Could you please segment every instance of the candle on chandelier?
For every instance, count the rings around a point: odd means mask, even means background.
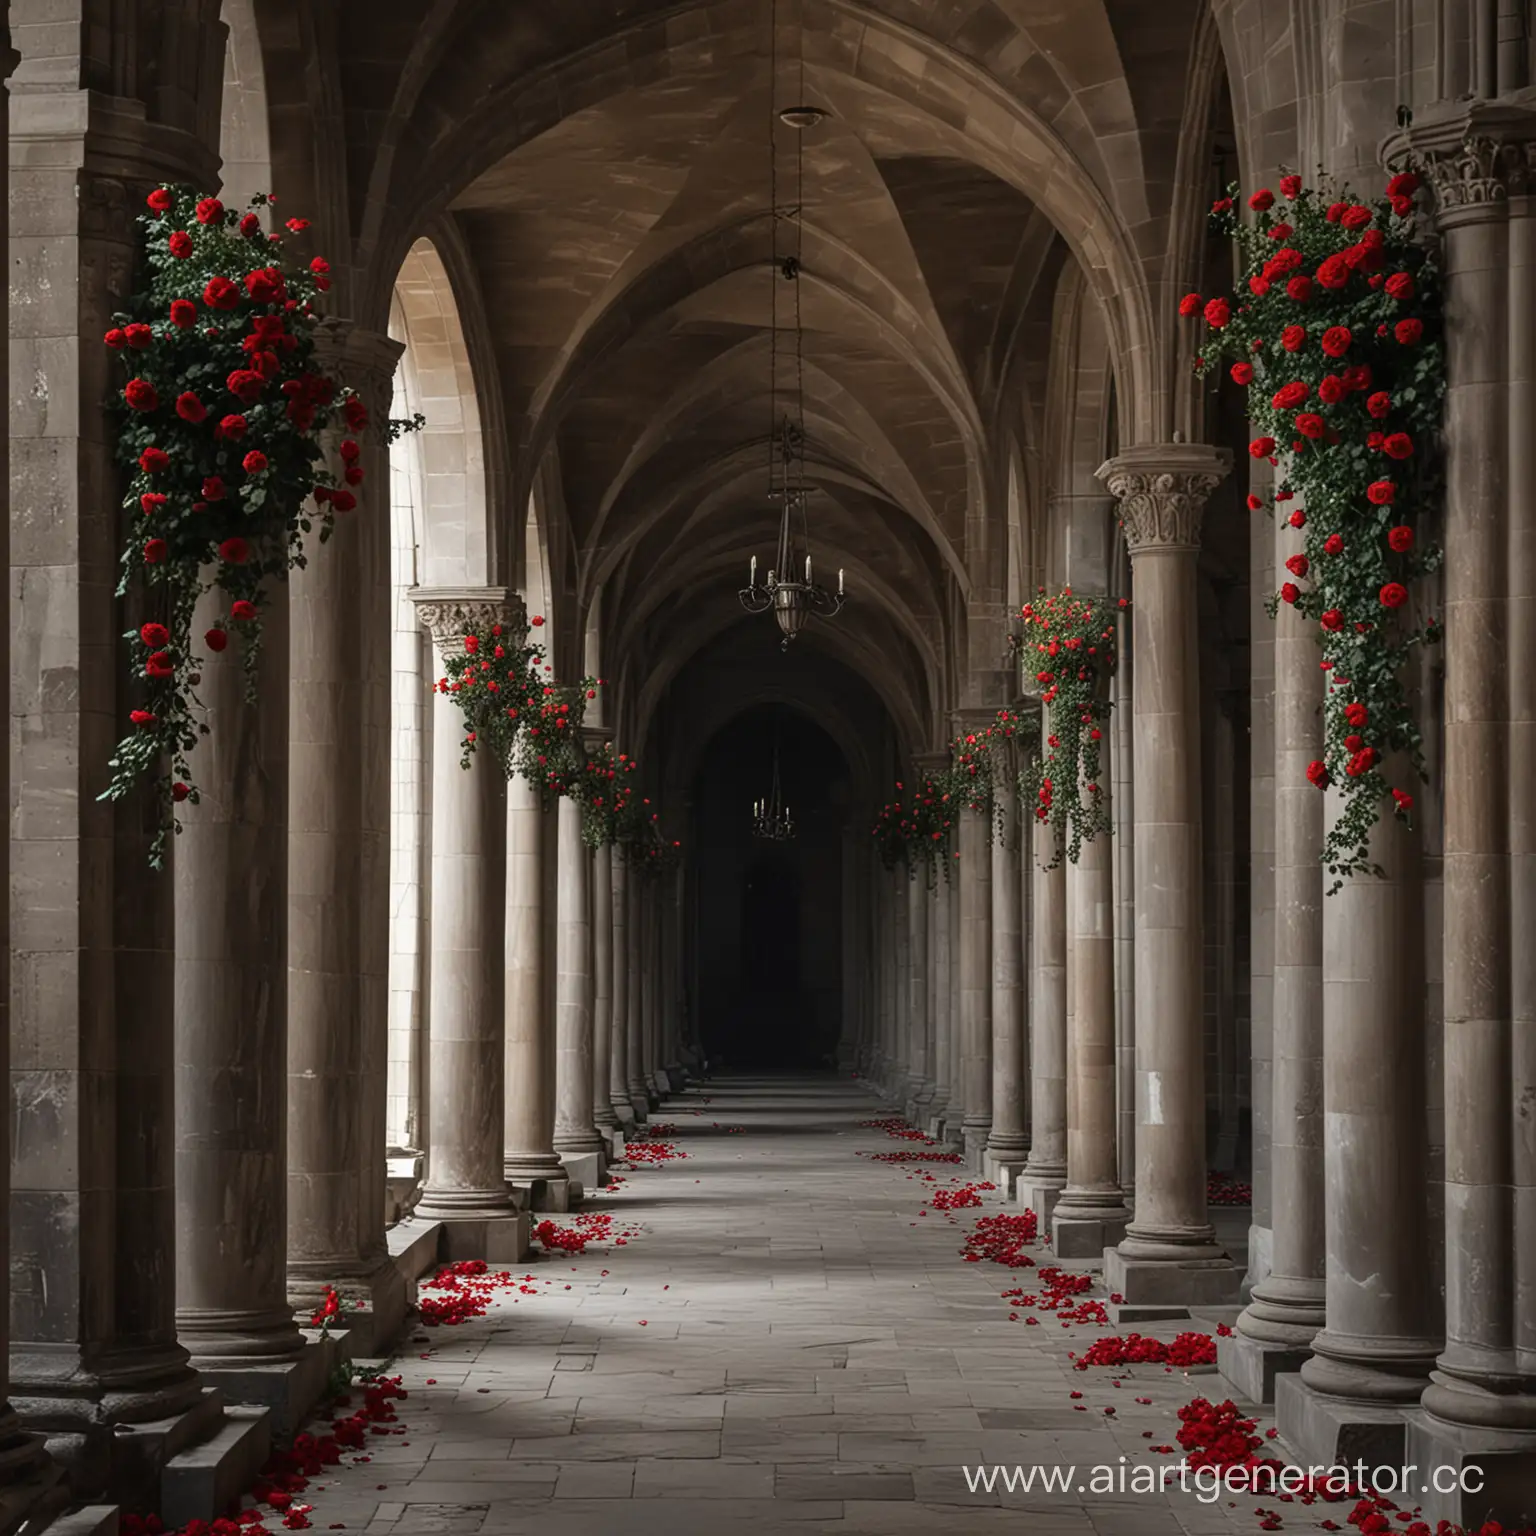
[[[806,558],[805,569],[805,576],[806,584],[810,586],[812,579],[812,565],[811,558],[808,553]]]
[[[844,596],[844,572],[842,568],[838,569],[838,584],[837,591],[839,596]]]
[[[756,584],[756,579],[757,557],[753,555],[750,561],[750,586],[755,588]]]

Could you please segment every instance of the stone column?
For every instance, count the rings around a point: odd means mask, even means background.
[[[1322,677],[1313,626],[1290,605],[1281,603],[1274,622],[1274,919],[1271,1160],[1273,1228],[1270,1272],[1257,1284],[1232,1336],[1217,1341],[1222,1372],[1250,1401],[1273,1402],[1276,1373],[1299,1370],[1325,1317],[1325,1279],[1323,1065],[1323,797],[1306,778],[1307,766],[1323,754]],[[1302,534],[1277,517],[1274,554],[1275,570],[1303,546]]]
[[[1067,1175],[1067,898],[1064,855],[1056,832],[1050,823],[1032,819],[1033,875],[1031,954],[1031,1140],[1029,1156],[1019,1180],[1019,1205],[1034,1211],[1041,1233],[1047,1230]]]
[[[322,332],[321,355],[327,370],[357,389],[378,425],[367,434],[360,515],[341,519],[325,545],[312,540],[305,566],[290,573],[293,636],[286,702],[288,717],[287,804],[286,888],[278,881],[286,918],[288,1295],[302,1317],[312,1314],[333,1284],[342,1296],[346,1322],[363,1354],[384,1346],[404,1320],[406,1289],[384,1243],[384,1167],[388,1002],[387,998],[388,882],[388,652],[380,647],[387,633],[389,474],[383,431],[400,343],[356,327],[329,325]],[[220,850],[206,873],[195,874],[186,908],[195,914],[218,868],[245,868],[245,854],[226,863]],[[252,827],[252,860],[262,834]],[[384,687],[382,719],[374,692]]]
[[[912,883],[904,869],[892,871],[891,888],[891,990],[890,1051],[891,1057],[886,1086],[888,1095],[899,1112],[904,1110],[908,1098],[912,1069],[910,1057],[910,1038],[912,1013],[909,913]]]
[[[1235,1302],[1242,1275],[1217,1243],[1206,1213],[1205,1108],[1200,877],[1201,824],[1196,571],[1204,499],[1231,467],[1229,453],[1200,445],[1154,444],[1132,447],[1100,468],[1099,476],[1117,498],[1132,564],[1134,647],[1138,665],[1134,709],[1137,1097],[1135,1218],[1119,1246],[1106,1253],[1105,1284],[1126,1297],[1124,1317],[1185,1316],[1189,1305]]]
[[[610,849],[610,877],[611,1015],[607,1091],[608,1099],[618,1124],[625,1129],[635,1125],[636,1115],[628,1092],[629,1066],[630,960],[629,945],[629,868],[622,848]]]
[[[517,774],[508,783],[507,892],[504,955],[506,1029],[505,1050],[505,1117],[502,1164],[505,1181],[532,1210],[561,1212],[570,1208],[569,1176],[554,1148],[555,1026],[551,961],[553,956],[553,812],[543,804],[540,790]]]
[[[648,1117],[650,1098],[645,1072],[644,1043],[645,982],[644,978],[646,914],[645,907],[646,880],[639,864],[630,869],[628,880],[627,960],[629,975],[627,990],[626,1026],[627,1046],[627,1091],[636,1120],[643,1123]]]
[[[1110,840],[1106,833],[1082,844],[1077,864],[1066,867],[1067,961],[1071,969],[1072,1011],[1068,1026],[1067,1137],[1067,1176],[1051,1218],[1052,1246],[1058,1256],[1072,1259],[1098,1256],[1124,1237],[1129,1215],[1119,1183],[1116,1149],[1115,969]]]
[[[992,970],[991,1003],[992,1025],[991,1123],[985,1163],[989,1178],[1011,1193],[1026,1162],[1028,1147],[1025,1124],[1025,1102],[1028,1091],[1022,984],[1022,955],[1019,820],[1016,796],[1009,785],[999,835],[991,848],[992,919],[991,932]]]
[[[909,878],[907,901],[908,933],[907,949],[908,1023],[908,1058],[911,1072],[905,1104],[905,1116],[912,1125],[921,1126],[925,1121],[934,1091],[931,1051],[930,979],[929,930],[929,902],[925,871],[917,870]]]
[[[950,893],[948,873],[940,864],[931,876],[924,875],[930,882],[927,902],[928,916],[929,989],[928,996],[931,1023],[934,1093],[928,1108],[926,1130],[929,1135],[940,1135],[948,1118],[952,1089],[951,1071],[950,946]]]
[[[562,795],[557,806],[556,1073],[554,1145],[571,1178],[585,1190],[596,1190],[603,1178],[603,1141],[594,1124],[593,1001],[590,931],[591,857],[582,837],[580,804]]]
[[[960,1052],[965,1096],[965,1112],[962,1129],[967,1165],[980,1172],[992,1121],[991,936],[992,873],[989,843],[990,829],[985,814],[963,811],[958,818],[960,857],[957,864],[960,924],[959,957]]]
[[[591,850],[591,927],[593,994],[593,1120],[601,1135],[618,1130],[619,1121],[609,1096],[609,1080],[612,1069],[614,1000],[612,855],[610,846],[605,844]]]
[[[1116,1010],[1117,1179],[1128,1203],[1133,1197],[1135,1144],[1134,827],[1134,781],[1132,775],[1133,666],[1130,615],[1121,609],[1117,618],[1117,670],[1111,684],[1115,705],[1110,734],[1113,748],[1112,793],[1115,833],[1111,847],[1116,903],[1115,946]]]
[[[175,1330],[173,875],[147,868],[157,809],[143,792],[116,806],[99,801],[113,747],[143,695],[128,674],[123,629],[163,615],[113,598],[120,529],[114,426],[102,409],[124,382],[120,365],[99,341],[132,283],[142,198],[160,179],[213,181],[217,162],[188,132],[146,120],[141,105],[85,89],[79,27],[28,26],[37,48],[21,65],[10,106],[9,361],[16,389],[10,403],[9,848],[10,1077],[9,1234],[10,1402],[29,1428],[44,1432],[80,1499],[102,1488],[126,1439],[113,1425],[177,1419],[201,1394]],[[44,1496],[59,1476],[0,1405],[0,1513],[52,1514]]]
[[[966,1100],[966,1083],[963,1067],[961,998],[959,864],[952,851],[948,865],[943,897],[947,920],[947,942],[944,953],[946,964],[946,1006],[948,1017],[948,1053],[950,1094],[946,1117],[945,1140],[962,1147]]]
[[[1536,975],[1530,951],[1536,912],[1536,669],[1529,649],[1536,636],[1536,498],[1530,412],[1536,397],[1536,182],[1536,116],[1526,104],[1448,102],[1410,132],[1435,191],[1444,246],[1448,396],[1446,414],[1444,786],[1444,909],[1445,1341],[1409,1433],[1407,1450],[1436,1462],[1483,1469],[1477,1494],[1427,1499],[1434,1516],[1474,1527],[1489,1518],[1515,1524],[1529,1517],[1536,1474]],[[1331,1288],[1326,1339],[1335,1329]]]
[[[471,754],[469,769],[462,768],[463,719],[453,694],[435,692],[432,720],[431,952],[429,961],[430,1101],[426,1178],[415,1215],[443,1222],[448,1255],[514,1261],[527,1249],[527,1219],[517,1213],[504,1176],[505,1036],[503,977],[505,934],[505,786],[499,766],[484,753]],[[465,632],[501,621],[519,645],[526,622],[520,601],[500,589],[446,591],[418,588],[411,593],[435,646],[439,676],[462,646]]]

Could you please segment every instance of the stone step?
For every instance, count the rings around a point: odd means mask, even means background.
[[[178,1529],[193,1519],[212,1520],[251,1486],[268,1457],[271,1444],[271,1416],[268,1408],[237,1404],[226,1409],[223,1423],[210,1438],[177,1454],[165,1465],[161,1481],[161,1517],[169,1528]]]
[[[119,1536],[119,1507],[115,1505],[89,1505],[65,1512],[37,1530],[37,1536]],[[22,1526],[23,1536],[30,1536],[29,1526]]]

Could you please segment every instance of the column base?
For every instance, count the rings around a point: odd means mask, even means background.
[[[636,1123],[642,1124],[647,1120],[650,1109],[649,1097],[643,1085],[637,1085],[632,1083],[629,1090],[631,1110]]]
[[[1036,1215],[1038,1231],[1043,1234],[1049,1230],[1055,1207],[1065,1186],[1065,1170],[1048,1164],[1031,1164],[1027,1162],[1019,1177],[1016,1189],[1016,1202],[1019,1208],[1032,1211]]]
[[[1310,1348],[1263,1342],[1235,1331],[1231,1336],[1217,1338],[1217,1367],[1220,1375],[1238,1396],[1253,1404],[1272,1405],[1275,1401],[1278,1378],[1296,1374],[1311,1355]]]
[[[203,1375],[214,1368],[239,1370],[251,1366],[284,1366],[299,1360],[305,1352],[305,1342],[290,1310],[258,1312],[200,1308],[177,1308],[176,1315],[177,1340],[190,1352],[192,1366]]]
[[[219,1390],[225,1400],[237,1404],[258,1406],[267,1409],[272,1439],[284,1444],[299,1430],[317,1402],[325,1395],[330,1374],[342,1355],[335,1340],[318,1338],[302,1342],[302,1352],[296,1359],[278,1363],[247,1363],[223,1367],[199,1367],[204,1383]]]
[[[1104,1250],[1104,1283],[1108,1291],[1122,1295],[1122,1303],[1110,1303],[1107,1309],[1114,1324],[1189,1317],[1191,1306],[1228,1306],[1237,1304],[1243,1274],[1223,1251],[1213,1245],[1191,1244],[1186,1256],[1146,1257],[1123,1251],[1137,1239],[1128,1236],[1119,1246]]]
[[[414,1214],[423,1220],[454,1221],[472,1220],[494,1221],[515,1216],[515,1204],[504,1180],[495,1188],[475,1189],[435,1188],[429,1183],[418,1201]]]
[[[933,1098],[926,1107],[924,1117],[919,1127],[930,1137],[940,1140],[946,1119],[949,1095],[947,1091],[942,1092],[936,1091]]]
[[[271,1414],[265,1407],[243,1405],[223,1409],[219,1422],[207,1438],[170,1457],[161,1475],[159,1497],[151,1502],[168,1529],[179,1529],[193,1520],[211,1521],[218,1518],[250,1488],[268,1459],[271,1447]]]
[[[1051,1247],[1057,1257],[1063,1259],[1098,1259],[1106,1249],[1115,1247],[1123,1240],[1130,1215],[1120,1198],[1118,1190],[1098,1192],[1073,1189],[1069,1186],[1061,1192],[1051,1215]]]
[[[622,1129],[627,1130],[634,1126],[637,1117],[632,1102],[627,1098],[612,1095],[610,1102],[617,1123]]]
[[[1513,1528],[1530,1521],[1533,1511],[1533,1491],[1536,1487],[1536,1435],[1528,1430],[1508,1430],[1448,1424],[1422,1408],[1406,1409],[1406,1463],[1414,1465],[1420,1479],[1412,1492],[1412,1502],[1421,1505],[1421,1517],[1433,1527],[1444,1519],[1473,1532],[1492,1520]],[[1477,1493],[1463,1491],[1463,1483],[1477,1486]],[[1449,1492],[1440,1489],[1454,1481],[1455,1485]]]
[[[605,1174],[605,1159],[601,1150],[576,1152],[562,1152],[560,1156],[571,1190],[572,1203],[578,1202],[587,1194],[601,1187]]]
[[[1275,1413],[1279,1431],[1305,1465],[1352,1466],[1358,1461],[1365,1464],[1367,1479],[1375,1468],[1399,1469],[1406,1463],[1406,1410],[1385,1404],[1339,1398],[1315,1390],[1298,1373],[1279,1375],[1275,1385]]]
[[[657,1067],[651,1075],[658,1098],[666,1096],[673,1092],[667,1069],[662,1067]]]
[[[983,1166],[987,1179],[994,1183],[1006,1194],[1011,1196],[1027,1163],[1028,1150],[1025,1145],[1005,1142],[1001,1145],[990,1139],[984,1154]]]
[[[965,1165],[974,1172],[983,1173],[988,1140],[990,1133],[990,1123],[979,1124],[970,1123],[960,1126]]]
[[[494,1265],[520,1262],[529,1252],[531,1222],[528,1212],[510,1211],[503,1215],[492,1218],[465,1216],[439,1219],[441,1230],[441,1258],[447,1262],[478,1258]]]
[[[1245,1398],[1255,1403],[1272,1404],[1278,1375],[1296,1373],[1312,1354],[1312,1341],[1326,1322],[1323,1281],[1270,1276],[1257,1287],[1231,1336],[1217,1338],[1218,1368],[1224,1378]]]
[[[391,1151],[386,1161],[386,1193],[385,1226],[390,1226],[402,1219],[412,1211],[420,1194],[425,1162],[423,1153],[408,1151]]]
[[[348,1266],[340,1261],[333,1264],[312,1260],[289,1265],[287,1291],[297,1325],[305,1328],[323,1305],[327,1289],[336,1288],[342,1311],[331,1327],[347,1330],[354,1354],[361,1358],[380,1357],[403,1325],[408,1305],[404,1278],[386,1251],[370,1264]]]
[[[625,1154],[626,1138],[624,1130],[621,1126],[616,1125],[611,1128],[599,1128],[604,1140],[603,1152],[605,1175],[608,1165],[623,1159]]]

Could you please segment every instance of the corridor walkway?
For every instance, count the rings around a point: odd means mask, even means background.
[[[685,1160],[638,1168],[595,1204],[638,1235],[579,1255],[548,1255],[524,1269],[534,1295],[503,1291],[489,1315],[460,1326],[415,1330],[401,1365],[410,1396],[400,1412],[409,1429],[316,1500],[315,1522],[402,1536],[431,1532],[536,1532],[543,1536],[626,1536],[630,1533],[1016,1531],[1134,1536],[1255,1530],[1254,1498],[1232,1509],[1201,1504],[1193,1495],[968,1495],[961,1469],[965,1464],[1175,1462],[1150,1446],[1175,1440],[1177,1406],[1217,1388],[1218,1379],[1148,1366],[1074,1373],[1068,1356],[1110,1329],[1011,1319],[1003,1290],[1038,1287],[1031,1270],[963,1262],[959,1251],[975,1217],[1006,1209],[994,1194],[984,1210],[920,1213],[935,1188],[960,1187],[970,1177],[955,1165],[930,1165],[937,1187],[870,1155],[915,1148],[859,1121],[886,1113],[857,1085],[826,1078],[717,1080],[672,1101],[659,1115]],[[1287,1507],[1287,1529],[1311,1529],[1338,1509]],[[379,1488],[353,1491],[376,1472]]]

